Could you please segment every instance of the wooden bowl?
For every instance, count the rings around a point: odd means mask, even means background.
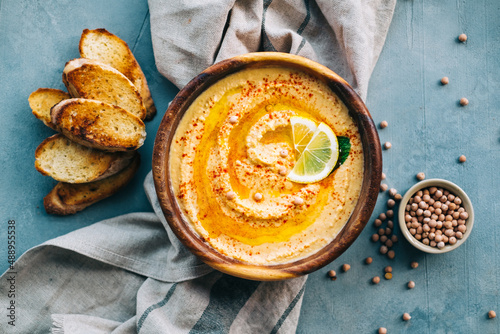
[[[296,277],[310,273],[326,265],[338,257],[354,242],[365,226],[370,217],[376,203],[381,179],[382,165],[381,147],[376,127],[364,103],[347,82],[329,69],[317,63],[302,57],[278,52],[263,52],[246,54],[222,61],[208,68],[186,85],[177,95],[165,113],[156,136],[153,155],[153,173],[156,190],[160,204],[167,221],[175,234],[185,246],[203,261],[212,267],[222,272],[247,279],[260,280],[280,280]],[[198,236],[183,219],[170,183],[169,158],[170,147],[177,125],[189,106],[204,90],[217,81],[233,73],[248,68],[265,67],[267,66],[282,66],[300,70],[320,79],[340,98],[347,107],[351,116],[357,123],[364,151],[364,177],[359,198],[349,220],[334,240],[317,252],[305,258],[288,263],[273,265],[256,265],[242,262],[220,254]]]

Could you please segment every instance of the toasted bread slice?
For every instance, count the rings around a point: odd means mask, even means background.
[[[55,134],[42,142],[37,148],[35,152],[35,167],[41,174],[50,176],[56,180],[69,183],[84,183],[99,180],[118,172],[127,166],[133,157],[135,152],[106,152],[93,149],[80,145],[70,140],[61,134]]]
[[[45,209],[48,214],[66,215],[73,214],[84,209],[89,206],[116,193],[122,188],[131,180],[138,169],[140,164],[140,155],[136,154],[128,166],[121,171],[113,175],[101,180],[88,183],[75,184],[59,182],[44,199],[44,205]]]
[[[93,148],[109,151],[122,151],[135,150],[142,146],[146,137],[145,125],[141,119],[120,107],[96,100],[75,98],[64,100],[52,107],[51,114],[52,123],[68,138],[82,145]]]
[[[82,33],[79,45],[79,50],[81,57],[98,60],[115,68],[129,78],[138,89],[145,105],[147,110],[146,120],[152,119],[156,113],[156,109],[144,74],[142,70],[131,51],[126,42],[104,29],[99,29],[91,30],[85,29]]]
[[[72,97],[99,100],[111,104],[119,106],[135,115],[141,119],[144,119],[146,115],[146,110],[139,92],[130,80],[117,70],[110,66],[95,60],[81,58],[77,58],[67,62],[63,72],[63,81]]]
[[[35,91],[31,93],[28,99],[31,110],[32,108],[32,113],[46,125],[55,130],[56,128],[51,121],[50,111],[51,107],[55,105],[61,101],[65,99],[69,99],[70,95],[62,90],[49,88],[40,88]]]

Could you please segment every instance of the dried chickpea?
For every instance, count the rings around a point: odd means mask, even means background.
[[[386,179],[386,174],[382,172],[381,177],[382,180]]]
[[[383,129],[387,127],[388,126],[388,122],[384,120],[385,121],[381,121],[380,126],[381,129]]]
[[[400,201],[402,199],[402,195],[398,193],[398,194],[395,195],[394,198],[396,201]]]
[[[389,199],[387,202],[387,207],[389,208],[393,208],[395,205],[395,201],[393,199]]]
[[[393,250],[389,250],[387,253],[387,257],[390,259],[394,259],[395,257],[395,251]]]
[[[329,270],[327,273],[327,274],[330,278],[331,280],[335,280],[337,279],[337,275],[335,271],[336,270]]]
[[[415,288],[415,282],[413,281],[409,281],[407,286],[408,286],[409,289],[411,289]]]
[[[378,217],[381,221],[385,221],[387,218],[386,214],[384,213],[380,213],[379,217]]]
[[[386,217],[389,218],[393,218],[394,216],[394,211],[392,210],[387,210],[386,213]],[[465,219],[467,218],[462,218]]]
[[[385,142],[384,144],[384,148],[387,150],[389,150],[392,146],[393,145],[389,142]]]
[[[378,331],[378,334],[387,334],[387,329],[383,327],[380,327]]]
[[[386,254],[388,251],[388,247],[384,245],[383,244],[380,248],[380,250],[379,250],[381,254]]]
[[[411,317],[409,313],[404,313],[403,315],[403,319],[404,321],[408,321],[412,318]]]
[[[378,276],[376,276],[372,278],[372,283],[375,284],[379,284],[380,282],[380,277]]]
[[[380,236],[380,241],[381,243],[385,243],[388,239],[388,237],[384,234],[385,235]]]
[[[387,190],[388,189],[388,185],[387,184],[383,184],[383,182],[380,186],[380,191],[383,192]]]
[[[459,102],[461,106],[467,106],[469,104],[469,100],[467,98],[463,97],[462,97]]]
[[[380,227],[382,225],[382,221],[379,219],[375,219],[374,222],[374,226],[376,227]]]
[[[371,264],[373,261],[372,257],[368,257],[365,259],[365,263],[367,264]]]
[[[393,276],[392,273],[385,273],[384,278],[388,280],[392,279]]]
[[[459,158],[459,162],[462,163],[466,162],[466,158],[465,155],[461,155]]]
[[[392,273],[393,269],[391,266],[386,266],[384,269],[385,273]]]
[[[415,269],[419,266],[418,262],[414,261],[413,260],[410,264],[411,268]]]
[[[350,270],[351,266],[348,264],[343,264],[342,268],[343,272],[348,272],[346,271]]]
[[[390,190],[389,188],[389,194],[392,198],[393,197],[397,194],[397,190],[395,188],[391,188]]]
[[[376,234],[373,234],[371,238],[373,242],[377,242],[378,241],[380,237],[379,234],[375,233]]]
[[[443,77],[441,80],[441,84],[443,85],[447,85],[449,82],[449,78],[447,77]]]
[[[496,316],[496,312],[494,310],[490,310],[488,313],[488,317],[491,319],[495,318]]]
[[[468,37],[467,36],[465,33],[463,33],[458,36],[458,40],[461,42],[466,42]]]
[[[425,174],[423,172],[419,172],[416,176],[416,178],[420,181],[424,180],[425,178]]]

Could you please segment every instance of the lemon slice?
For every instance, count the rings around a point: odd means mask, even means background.
[[[292,128],[293,142],[295,150],[297,160],[310,141],[313,135],[317,128],[316,123],[312,120],[304,117],[298,116],[291,116],[290,120]]]
[[[338,159],[339,153],[338,141],[336,136],[329,126],[324,123],[320,123],[306,146],[303,150],[292,171],[287,176],[288,180],[298,183],[312,183],[317,182],[327,177],[334,168]]]

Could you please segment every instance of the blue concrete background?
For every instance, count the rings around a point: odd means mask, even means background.
[[[489,320],[486,313],[491,309],[500,312],[499,290],[500,286],[500,175],[498,168],[500,157],[500,5],[498,0],[457,1],[399,0],[382,55],[371,79],[367,105],[376,123],[386,119],[390,126],[379,131],[381,142],[390,141],[394,146],[383,153],[387,184],[403,193],[416,182],[415,175],[423,171],[428,178],[444,178],[456,183],[466,191],[473,202],[476,216],[473,233],[464,245],[452,252],[440,255],[427,255],[411,247],[397,230],[400,241],[395,247],[396,259],[390,260],[378,253],[378,245],[368,239],[376,231],[371,222],[353,245],[337,261],[309,276],[297,333],[376,333],[378,327],[385,326],[392,333],[500,333],[500,318]],[[100,220],[130,212],[151,210],[142,189],[142,181],[151,168],[151,156],[155,133],[168,103],[178,90],[157,72],[152,50],[147,2],[142,0],[73,1],[65,0],[30,1],[0,0],[0,148],[0,163],[4,172],[0,175],[0,270],[7,270],[7,221],[16,220],[17,255],[44,241]],[[56,182],[34,170],[34,151],[40,142],[53,133],[32,115],[27,100],[30,93],[40,87],[64,88],[61,77],[65,62],[78,56],[78,43],[82,29],[102,27],[118,35],[128,43],[146,74],[159,114],[147,125],[148,139],[140,151],[144,160],[137,176],[124,191],[73,216],[63,217],[50,216],[45,213],[42,200]],[[382,276],[385,265],[392,265],[394,277],[377,285],[369,284],[373,276]],[[373,217],[384,211],[388,194],[381,193]],[[338,280],[330,281],[325,274],[330,268],[338,271]],[[457,36],[463,32],[469,36],[467,43],[458,43]],[[471,103],[465,107],[459,106],[458,99],[466,96]],[[349,263],[352,269],[346,273],[339,271],[342,263]],[[413,318],[407,322],[401,321],[403,312],[409,312]],[[416,289],[409,290],[405,286],[410,279],[416,282]],[[451,82],[444,87],[438,80],[447,75]],[[457,160],[461,154],[467,155],[467,163],[459,164]],[[374,257],[372,265],[364,265],[366,256]],[[419,261],[418,269],[410,269],[410,261]]]

